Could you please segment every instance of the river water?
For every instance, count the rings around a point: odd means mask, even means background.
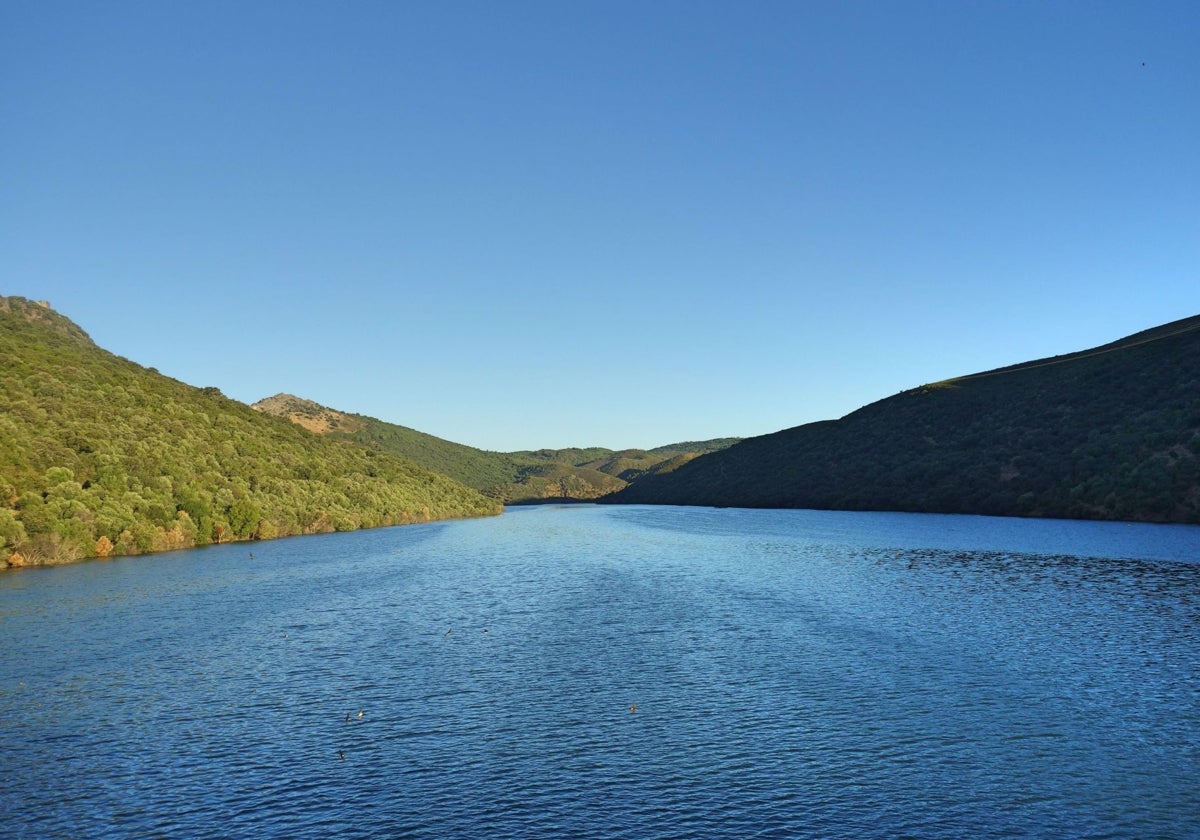
[[[0,834],[13,837],[793,838],[1138,837],[1200,837],[1200,528],[903,514],[632,507],[513,508],[502,517],[246,544],[0,575],[0,726],[3,732]]]

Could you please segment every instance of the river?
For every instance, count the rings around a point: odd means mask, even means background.
[[[235,545],[0,574],[0,723],[5,739],[0,814],[6,837],[223,837],[602,838],[1183,837],[1200,833],[1200,528],[907,514],[601,506],[512,508],[502,517]]]

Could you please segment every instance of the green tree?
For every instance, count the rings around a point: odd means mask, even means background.
[[[245,539],[254,536],[262,515],[260,508],[246,497],[242,497],[235,500],[229,508],[228,519],[230,528],[237,539]]]
[[[18,547],[25,540],[26,536],[23,524],[10,510],[0,508],[0,555],[7,557],[10,551]]]

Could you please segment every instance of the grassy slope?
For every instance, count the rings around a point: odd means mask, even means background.
[[[724,451],[698,458],[667,475],[647,477],[612,498],[617,502],[925,511],[1199,523],[1200,507],[1200,316],[1155,328],[1099,348],[923,386],[867,406],[837,421],[819,422],[744,441]]]
[[[535,450],[506,453],[486,451],[441,439],[413,429],[356,414],[346,414],[291,395],[279,394],[253,404],[257,410],[283,417],[320,433],[349,440],[373,450],[400,455],[510,504],[548,499],[592,500],[617,491],[661,464],[728,446],[735,438],[675,444],[651,450],[624,450],[617,452],[601,447]]]
[[[313,434],[224,397],[215,389],[194,388],[100,349],[75,324],[44,307],[21,298],[0,298],[0,507],[0,560],[15,548],[30,562],[54,562],[107,553],[135,553],[204,544],[212,540],[259,538],[499,512],[499,505],[470,489],[408,461]]]

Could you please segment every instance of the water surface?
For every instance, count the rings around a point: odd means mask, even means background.
[[[1200,529],[1188,527],[836,512],[546,506],[514,509],[498,518],[283,540],[0,575],[0,723],[6,739],[0,822],[15,837],[611,837],[640,838],[1069,836],[1074,837],[1186,837],[1200,832]]]

